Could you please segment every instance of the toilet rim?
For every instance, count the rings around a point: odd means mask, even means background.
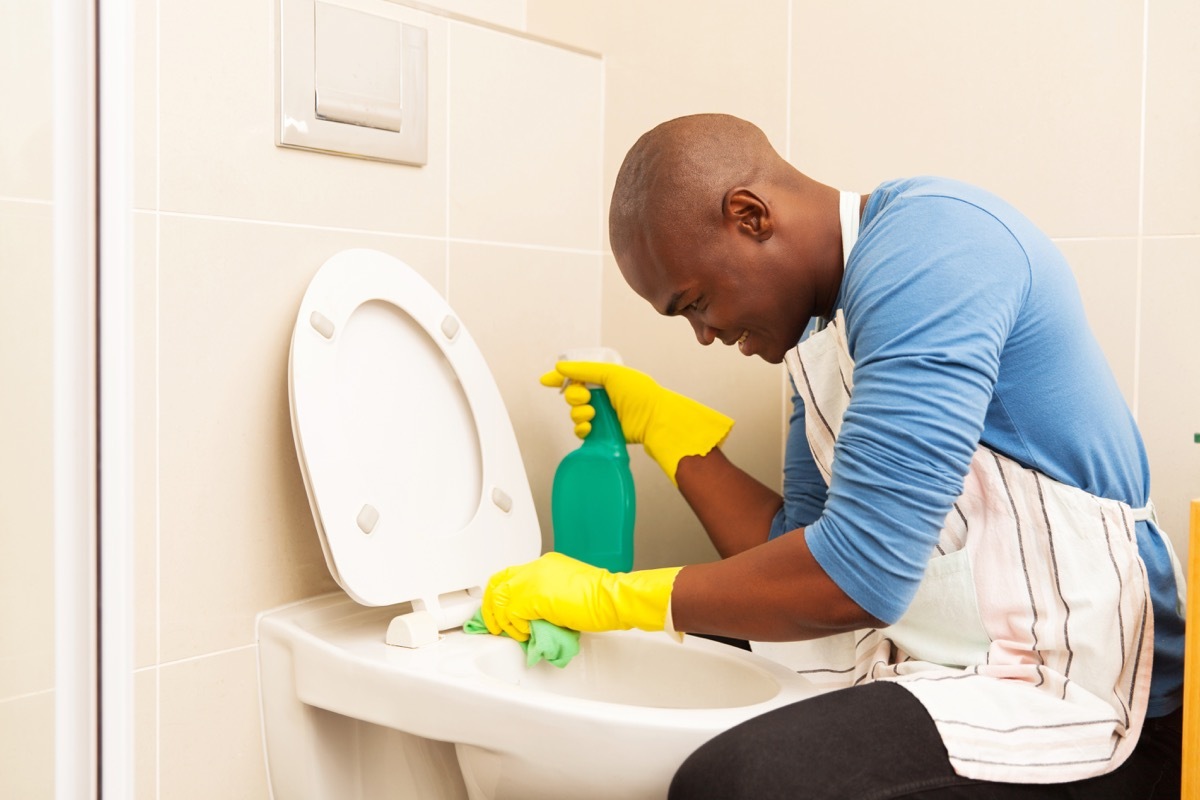
[[[557,709],[570,710],[577,715],[584,714],[598,719],[609,718],[615,713],[624,719],[639,719],[646,723],[666,727],[687,726],[699,717],[737,719],[765,711],[809,696],[806,682],[798,675],[758,656],[698,637],[685,637],[683,642],[668,641],[663,644],[673,648],[683,647],[689,656],[718,659],[737,668],[746,677],[770,681],[773,692],[751,702],[705,705],[655,705],[645,702],[630,702],[566,694],[535,685],[515,684],[497,677],[481,669],[461,676],[465,681],[481,687],[490,695],[493,689],[499,689],[515,703],[531,711],[550,713]],[[582,647],[595,646],[595,638],[649,637],[656,635],[634,630],[586,634],[581,642]],[[547,675],[556,676],[559,668],[545,665],[526,668],[523,663],[524,656],[518,651],[510,657],[514,664],[521,660],[520,669],[540,669]],[[562,668],[564,678],[571,665]]]
[[[802,676],[767,658],[699,637],[685,636],[682,643],[667,639],[664,635],[636,630],[583,634],[583,648],[599,639],[635,638],[681,653],[716,659],[774,683],[774,694],[754,703],[692,707],[660,706],[618,702],[559,693],[534,686],[514,684],[486,673],[477,662],[498,652],[524,670],[522,652],[505,637],[449,631],[440,642],[414,651],[383,644],[382,630],[389,618],[404,608],[368,608],[355,604],[340,591],[286,605],[259,615],[256,625],[259,640],[270,638],[286,640],[298,657],[297,674],[305,668],[303,659],[311,657],[324,665],[331,658],[341,666],[332,673],[319,666],[316,674],[341,674],[356,683],[370,683],[386,693],[392,690],[419,691],[425,697],[433,691],[483,710],[490,700],[512,712],[616,722],[666,729],[695,727],[697,723],[724,728],[777,707],[799,701],[818,693],[817,688]],[[335,703],[313,703],[319,707],[357,718],[369,718],[373,712],[355,713]],[[533,667],[557,676],[558,668],[543,664]],[[346,627],[354,629],[350,635],[329,635]],[[573,668],[570,664],[562,670],[564,676]]]

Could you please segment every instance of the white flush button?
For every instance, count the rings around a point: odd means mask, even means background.
[[[315,24],[315,69],[316,113],[319,118],[396,132],[400,132],[403,115],[402,98],[402,77],[403,25],[399,21],[317,1]]]
[[[428,161],[428,89],[429,14],[386,0],[274,0],[278,5],[277,25],[278,83],[277,145],[340,154],[422,166]]]

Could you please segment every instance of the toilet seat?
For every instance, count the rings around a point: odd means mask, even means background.
[[[408,603],[432,615],[439,631],[460,625],[474,613],[489,575],[507,566],[537,558],[541,537],[526,474],[509,418],[493,377],[471,335],[436,290],[408,265],[384,253],[363,249],[344,251],[327,260],[312,280],[302,302],[293,331],[289,362],[289,395],[294,438],[314,518],[331,574],[355,602],[372,607]]]

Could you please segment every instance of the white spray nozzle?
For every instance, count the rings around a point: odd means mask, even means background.
[[[559,355],[557,360],[568,361],[584,361],[619,364],[624,364],[621,356],[615,349],[601,346],[597,347],[572,348]]]
[[[598,346],[592,347],[572,348],[560,354],[557,360],[562,361],[581,361],[607,363],[622,365],[623,361],[619,353],[613,348]],[[594,384],[584,384],[590,389],[602,388]],[[565,390],[568,383],[564,383],[560,392]]]

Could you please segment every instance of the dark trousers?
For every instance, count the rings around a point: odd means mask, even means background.
[[[889,682],[878,682],[823,695],[775,710],[736,726],[703,745],[682,764],[671,785],[669,799],[719,798],[723,800],[789,798],[809,800],[882,800],[889,798],[941,800],[1016,800],[1083,798],[1090,800],[1177,800],[1180,790],[1182,712],[1146,721],[1138,745],[1124,764],[1109,774],[1072,783],[1025,785],[980,782],[955,775],[935,725],[925,708],[905,689]]]

